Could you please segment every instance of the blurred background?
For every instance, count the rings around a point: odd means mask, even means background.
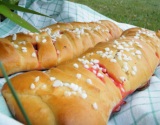
[[[160,0],[67,0],[69,1],[78,3],[83,4],[104,15],[114,20],[119,22],[126,23],[134,25],[145,28],[156,31],[156,30],[160,30]]]

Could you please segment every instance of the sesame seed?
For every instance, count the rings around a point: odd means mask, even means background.
[[[82,93],[81,96],[84,100],[85,99],[87,98],[87,94],[86,93]]]
[[[99,60],[94,59],[93,62],[94,63],[99,63]]]
[[[137,45],[138,47],[143,48],[142,45]]]
[[[115,59],[111,59],[110,62],[112,62],[116,63],[118,61]]]
[[[141,55],[137,55],[138,58],[141,59]]]
[[[112,54],[113,53],[112,49],[108,54]]]
[[[107,47],[106,49],[105,47],[105,51],[109,51],[111,49]]]
[[[65,91],[64,94],[67,98],[68,97],[72,95],[72,93],[68,91]]]
[[[43,38],[42,43],[44,43],[48,40],[44,39]]]
[[[79,80],[81,78],[81,74],[77,74],[76,76]]]
[[[56,78],[54,77],[50,77],[50,81],[54,81]]]
[[[100,77],[104,77],[101,73],[97,73],[97,76]]]
[[[36,41],[40,40],[39,39],[38,36],[35,37]]]
[[[38,82],[40,77],[38,75],[35,79],[35,82]]]
[[[131,75],[136,75],[136,72],[134,71],[130,72],[133,74]]]
[[[98,110],[98,107],[96,102],[94,103],[93,104],[93,108],[96,110]]]
[[[125,48],[121,45],[118,45],[117,49],[123,49]]]
[[[63,85],[62,81],[58,80],[54,81],[54,82],[52,86],[55,87],[63,86]]]
[[[42,84],[42,89],[46,89],[47,86],[44,84],[43,86]]]
[[[29,35],[33,35],[35,33],[29,32]]]
[[[124,82],[125,81],[125,77],[120,77],[120,79]]]
[[[14,48],[18,48],[19,46],[18,45],[14,45]]]
[[[79,68],[78,64],[76,63],[73,65],[75,68]]]
[[[125,51],[129,52],[131,50],[128,48],[124,48]]]
[[[22,52],[26,52],[28,51],[24,49],[23,51],[22,49]]]
[[[16,40],[17,36],[16,34],[13,34],[12,40]]]
[[[78,38],[80,38],[80,35],[75,36]]]
[[[84,33],[87,35],[89,35],[89,33]]]
[[[26,47],[22,47],[22,50],[27,50],[27,48]]]
[[[107,55],[107,58],[112,58],[114,56],[110,55]]]
[[[26,45],[26,42],[24,41],[22,41],[23,45]]]
[[[134,36],[135,39],[139,39],[139,37],[138,36]]]
[[[135,56],[135,53],[134,52],[130,53],[134,56]]]
[[[36,53],[32,53],[32,57],[36,57]]]
[[[86,82],[90,84],[92,84],[92,83],[91,79],[87,79]]]
[[[90,67],[88,65],[84,65],[84,67],[88,69]]]
[[[35,85],[32,83],[30,87],[31,89],[35,89]]]
[[[134,66],[132,67],[135,72],[137,72],[137,68],[138,67]]]

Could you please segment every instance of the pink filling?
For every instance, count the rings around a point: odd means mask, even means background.
[[[38,68],[36,69],[41,69],[41,63],[39,62],[39,58],[38,54],[39,46],[37,43],[32,43],[33,46],[38,60]]]
[[[57,57],[60,55],[60,51],[56,49]]]

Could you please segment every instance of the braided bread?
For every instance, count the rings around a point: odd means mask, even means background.
[[[11,81],[33,125],[101,125],[105,125],[108,121],[110,114],[118,110],[126,96],[132,93],[137,89],[145,86],[159,63],[159,47],[160,41],[154,33],[148,30],[140,28],[133,28],[124,32],[122,38],[106,42],[102,42],[96,45],[95,47],[88,50],[80,56],[66,63],[60,64],[56,68],[52,68],[45,72],[37,71],[32,71],[18,75],[12,78]],[[2,93],[11,111],[15,118],[23,123],[26,123],[10,91],[6,83],[2,89]]]
[[[101,20],[103,21],[96,22],[84,23],[78,22],[66,23],[62,23],[54,24],[40,30],[41,32],[40,34],[36,33],[28,32],[24,32],[15,34],[8,36],[5,38],[0,38],[0,58],[5,68],[7,73],[10,74],[15,73],[21,71],[25,71],[39,69],[37,70],[46,69],[55,66],[78,56],[87,50],[88,48],[93,47],[98,43],[102,41],[104,42],[108,41],[112,39],[119,38],[122,32],[122,30],[115,24],[111,22],[106,20]],[[0,77],[2,77],[3,76],[1,70],[0,71]]]

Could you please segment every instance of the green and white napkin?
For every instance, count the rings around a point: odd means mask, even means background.
[[[29,14],[30,13],[17,12],[17,14],[37,28],[41,28],[58,22],[62,23],[73,22],[73,21],[86,22],[101,20],[109,20],[114,22],[120,27],[124,30],[125,30],[129,28],[136,27],[135,26],[123,23],[120,23],[102,15],[88,7],[87,6],[75,3],[62,0],[37,0],[33,1],[29,0],[20,0],[19,5],[20,6],[34,10],[44,14],[49,15],[54,18],[49,18],[37,15]],[[119,113],[112,115],[108,123],[108,125],[156,125],[160,124],[160,67],[158,68],[157,68],[155,72],[156,76],[151,77],[151,83],[149,88],[143,91],[137,92],[131,95],[126,98],[127,104],[124,105]],[[16,33],[19,32],[27,30],[23,28],[22,28],[11,21],[7,19],[6,20],[0,23],[0,37],[4,37],[10,34]],[[4,125],[8,125],[12,124],[13,125],[14,123],[10,118],[12,118],[12,116],[9,111],[5,102],[1,94],[0,93],[0,124]],[[5,82],[4,78],[0,78],[0,90]],[[7,116],[5,118],[1,116],[5,116],[3,115]],[[14,124],[17,125],[18,125],[18,122]]]

